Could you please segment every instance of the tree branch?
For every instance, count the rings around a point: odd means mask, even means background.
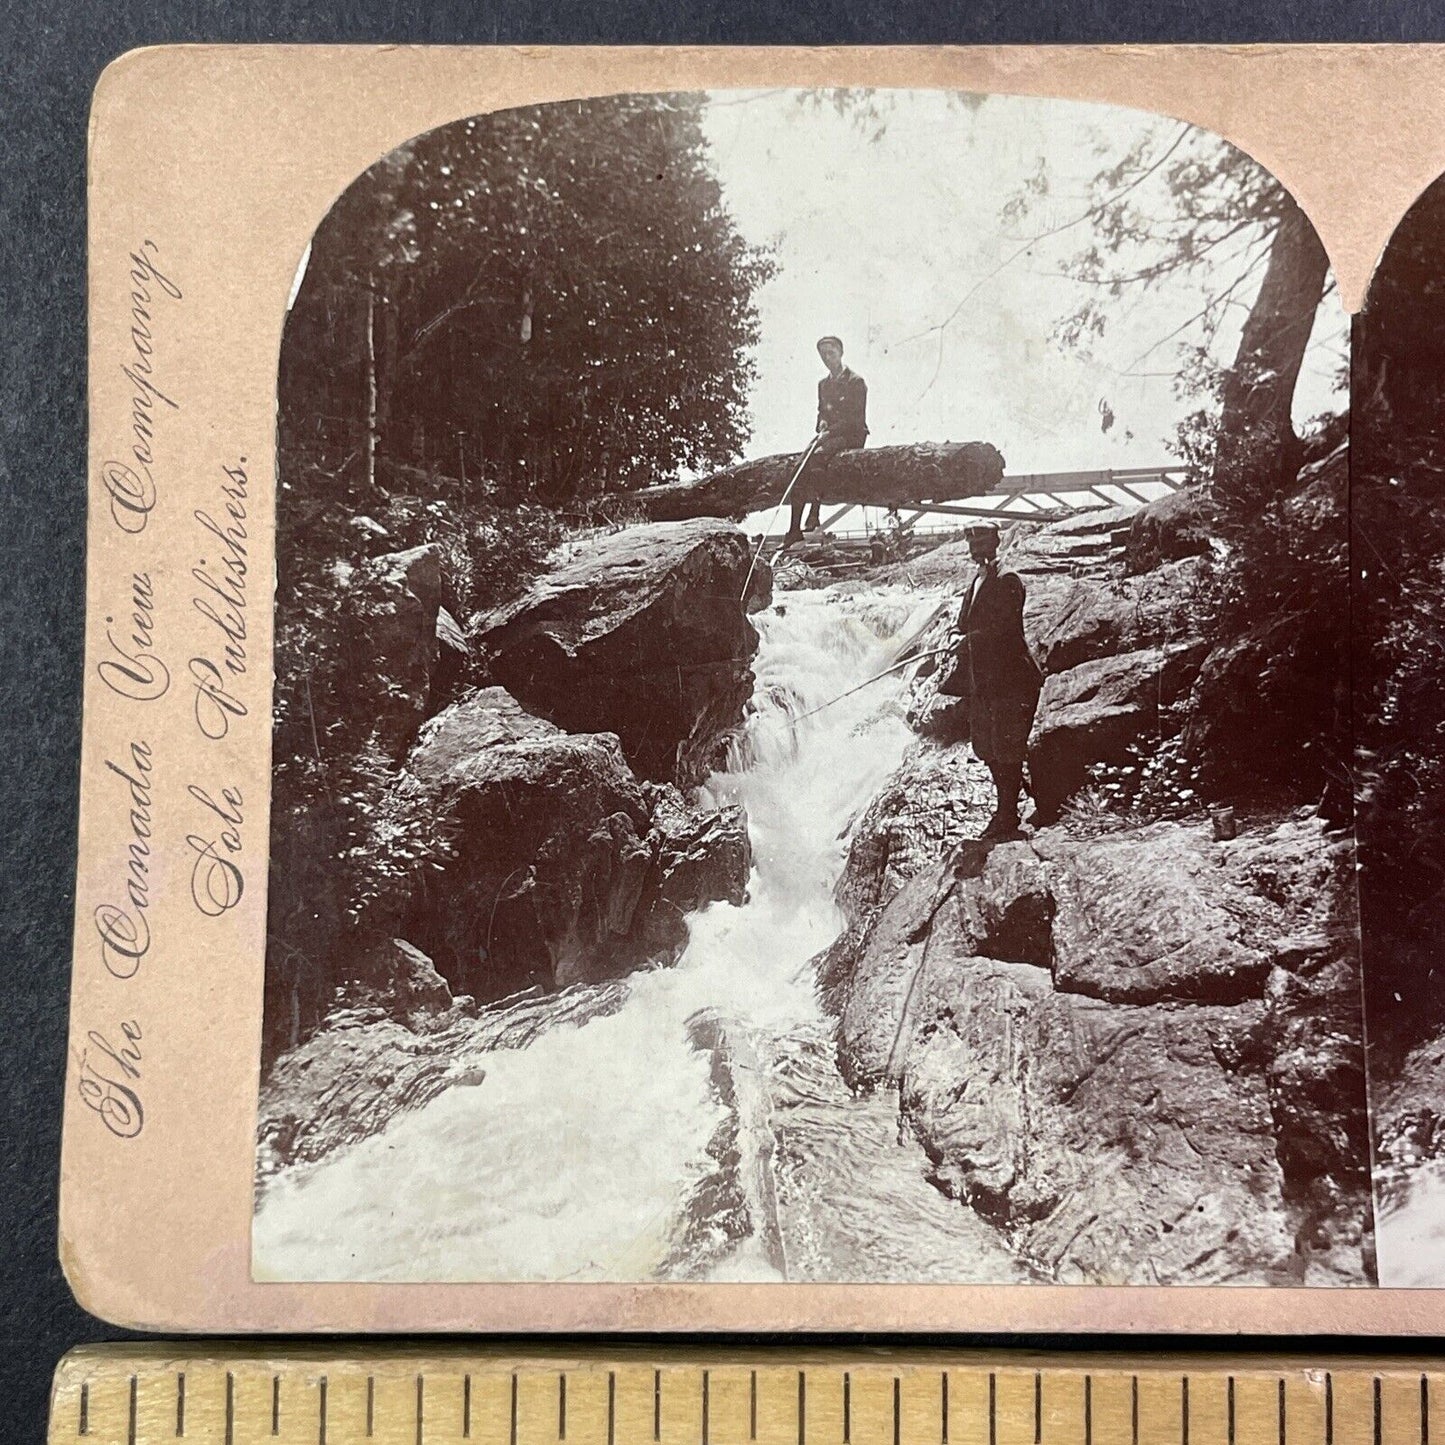
[[[1174,140],[1161,156],[1142,171],[1126,186],[1072,220],[1032,237],[976,282],[965,294],[944,320],[898,342],[901,346],[943,331],[955,320],[979,289],[995,278],[1006,268],[1040,242],[1051,238],[1093,219],[1110,206],[1122,199],[1162,166],[1195,127],[1186,122]],[[938,374],[937,368],[924,393],[931,389]]]

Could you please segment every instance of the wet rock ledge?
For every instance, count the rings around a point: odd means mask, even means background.
[[[1349,855],[1314,816],[1291,816],[1216,843],[1207,824],[1167,822],[1087,840],[1047,828],[1026,842],[963,843],[913,876],[826,963],[829,994],[837,1010],[839,1063],[854,1088],[898,1087],[901,1117],[929,1153],[936,1184],[1001,1226],[1026,1260],[1063,1282],[1363,1283],[1367,1279],[1364,1086],[1353,931],[1334,914]]]
[[[1237,836],[1217,836],[1200,798],[1178,792],[1172,817],[1112,809],[1088,791],[1096,769],[1177,753],[1183,700],[1215,758],[1266,746],[1229,700],[1240,691],[1234,649],[1205,646],[1192,602],[1210,546],[1207,510],[1187,492],[1144,508],[1090,513],[1050,526],[1013,528],[1003,558],[1028,586],[1025,630],[1047,676],[1028,755],[1036,812],[1030,837],[990,844],[973,841],[992,803],[986,772],[938,727],[932,677],[917,679],[912,714],[922,736],[856,827],[837,895],[847,926],[817,963],[821,995],[836,1019],[839,1066],[856,1090],[897,1089],[901,1124],[924,1145],[935,1184],[997,1224],[1023,1261],[1059,1282],[1367,1284],[1374,1276],[1353,841],[1313,807],[1265,793],[1236,796]],[[908,563],[912,581],[959,590],[972,572],[960,543]],[[1322,476],[1343,473],[1343,447],[1318,464]]]

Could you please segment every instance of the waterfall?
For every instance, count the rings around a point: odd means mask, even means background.
[[[284,1172],[267,1190],[253,1225],[254,1270],[258,1278],[321,1280],[649,1280],[698,1264],[676,1256],[680,1221],[718,1161],[709,1147],[730,1113],[694,1025],[700,1016],[717,1019],[756,1047],[763,1089],[789,1104],[831,1155],[793,1172],[806,1220],[795,1230],[799,1277],[853,1277],[1008,1278],[1012,1267],[971,1214],[927,1185],[921,1151],[896,1142],[896,1102],[851,1099],[832,1065],[829,1024],[819,1011],[809,960],[836,938],[843,920],[832,898],[852,823],[899,762],[912,736],[902,717],[899,674],[832,701],[884,667],[938,599],[897,590],[847,596],[828,590],[784,594],[756,620],[761,636],[752,716],[707,790],[716,801],[745,804],[755,851],[749,898],[741,907],[717,903],[690,918],[690,943],[676,966],[636,975],[623,1007],[605,1017],[556,1026],[526,1047],[488,1052],[481,1083],[456,1085],[428,1104],[314,1166]],[[714,1278],[778,1278],[754,1238],[734,1240],[707,1269]],[[864,1217],[856,1246],[838,1243],[852,1195]],[[900,1236],[900,1260],[890,1265],[875,1248],[890,1224]]]

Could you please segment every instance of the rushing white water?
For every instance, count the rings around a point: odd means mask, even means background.
[[[851,1098],[834,1071],[808,961],[835,938],[842,923],[831,893],[844,861],[849,827],[899,761],[911,735],[902,718],[897,676],[832,701],[891,662],[899,644],[937,601],[902,592],[844,598],[831,591],[786,594],[761,617],[754,715],[725,772],[709,782],[714,797],[746,805],[756,861],[744,906],[715,905],[690,918],[690,943],[678,965],[638,976],[621,1010],[582,1024],[558,1026],[527,1047],[488,1053],[481,1084],[456,1087],[318,1165],[279,1176],[267,1190],[253,1227],[254,1268],[259,1278],[321,1280],[650,1279],[671,1271],[681,1217],[700,1179],[717,1167],[706,1148],[726,1115],[711,1076],[712,1059],[690,1037],[688,1023],[702,1010],[763,1045],[784,1105],[806,1103],[790,1115],[805,1135],[789,1198],[820,1201],[827,1217],[805,1223],[797,1278],[1007,1277],[1011,1267],[974,1218],[926,1184],[920,1150],[895,1140],[896,1104]],[[745,1239],[706,1267],[713,1278],[777,1278],[754,1239]],[[839,1222],[853,1193],[866,1220],[851,1242]],[[876,1244],[896,1232],[898,1259],[878,1258]],[[975,1268],[959,1257],[969,1249],[989,1257]]]
[[[1379,1282],[1382,1287],[1407,1288],[1439,1287],[1445,1280],[1445,1161],[1434,1159],[1391,1177],[1387,1190],[1377,1192],[1376,1225]]]

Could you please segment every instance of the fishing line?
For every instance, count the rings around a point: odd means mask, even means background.
[[[838,702],[843,700],[875,682],[903,668],[930,657],[953,652],[953,647],[940,647],[911,655],[891,665],[880,672],[844,692],[812,709],[797,716],[791,720],[795,724],[813,716]]]
[[[767,530],[760,539],[749,566],[740,600],[746,602],[752,578],[763,548],[781,509],[787,502],[792,491],[808,462],[825,434],[820,432],[813,439],[804,453],[788,485],[769,518]]]

